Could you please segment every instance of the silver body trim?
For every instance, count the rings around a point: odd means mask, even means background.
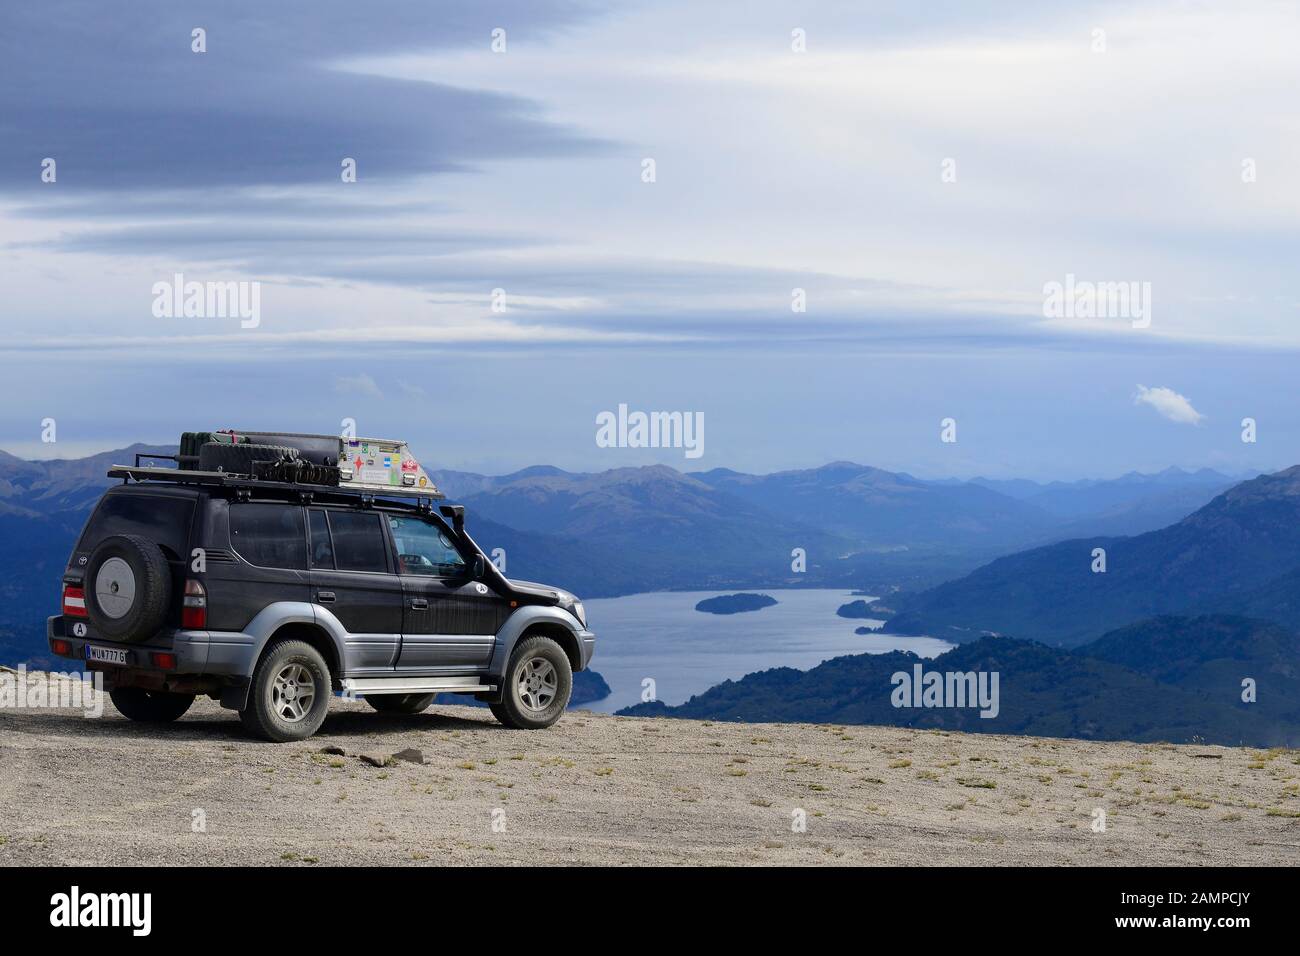
[[[421,693],[472,693],[494,691],[496,685],[484,684],[471,677],[413,677],[398,675],[393,677],[345,678],[342,682],[344,693],[363,695]]]

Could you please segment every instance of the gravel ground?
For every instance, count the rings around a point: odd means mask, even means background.
[[[382,717],[363,703],[336,700],[320,734],[304,743],[277,745],[249,740],[235,715],[202,698],[181,721],[162,728],[129,723],[108,704],[101,719],[88,719],[73,710],[0,709],[0,865],[241,864],[249,865],[378,864],[1157,864],[1300,865],[1300,752],[1199,746],[1148,745],[800,724],[738,724],[623,718],[573,711],[548,732],[506,731],[481,709],[436,706],[418,717]],[[359,755],[383,759],[407,747],[421,750],[425,762],[370,766]],[[1105,832],[1093,831],[1097,811],[1105,811]]]

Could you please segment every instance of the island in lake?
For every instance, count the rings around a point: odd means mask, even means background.
[[[874,616],[867,602],[862,599],[850,602],[839,607],[836,612],[838,616],[848,618],[870,618]]]
[[[702,600],[694,606],[697,611],[716,614],[732,614],[759,610],[777,604],[777,600],[766,594],[742,594],[724,595]]]

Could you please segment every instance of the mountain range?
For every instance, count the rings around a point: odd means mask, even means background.
[[[639,584],[629,590],[782,586],[849,586],[884,593],[897,589],[918,590],[964,574],[993,558],[1024,547],[1060,540],[1084,529],[1093,534],[1138,533],[1186,515],[1235,482],[1219,472],[1168,470],[1157,475],[1053,485],[1017,483],[1015,497],[980,482],[934,482],[845,461],[816,468],[755,476],[726,469],[684,474],[666,466],[615,469],[592,474],[541,466],[498,477],[452,471],[433,472],[434,481],[475,516],[518,530],[578,543],[579,549],[608,544],[618,552],[619,562]],[[603,580],[595,568],[578,582],[594,597],[628,592],[625,582]],[[807,555],[806,571],[793,572],[791,552],[798,547]],[[1042,505],[1023,492],[1031,486],[1047,497]]]
[[[1179,500],[1190,511],[1233,480],[1218,473],[1167,471],[1157,475],[1063,484],[928,481],[846,461],[819,468],[755,476],[725,469],[686,474],[665,466],[619,468],[597,473],[575,473],[541,465],[499,477],[450,470],[430,473],[450,498],[467,504],[470,531],[486,550],[504,549],[508,575],[557,583],[590,598],[653,590],[820,586],[864,588],[872,593],[919,592],[963,575],[1017,548],[1058,538],[1081,523],[1110,531],[1143,529]],[[132,461],[135,454],[169,454],[174,448],[141,444],[76,460],[26,461],[0,451],[0,532],[9,545],[0,556],[0,661],[40,660],[44,654],[43,621],[56,608],[61,570],[91,506],[111,481],[104,475],[110,464]],[[1270,607],[1276,594],[1241,594],[1241,610]],[[795,548],[807,556],[805,569],[793,570]]]
[[[1001,481],[976,478],[971,483],[998,491],[1043,511],[1062,523],[1053,528],[1053,537],[1066,538],[1079,534],[1134,535],[1164,527],[1179,520],[1248,476],[1230,477],[1209,468],[1191,472],[1176,468],[1169,468],[1154,474],[1131,472],[1111,480],[1090,479],[1071,482],[1034,483],[1017,480]]]
[[[988,633],[1012,635],[1067,647],[1084,644],[1113,629],[1154,615],[1220,612],[1256,615],[1296,630],[1300,622],[1300,465],[1237,484],[1170,526],[1135,536],[1078,538],[1001,557],[960,578],[917,593],[891,596],[888,629],[896,633],[926,634],[957,642],[972,640]],[[1104,551],[1104,571],[1098,561]]]

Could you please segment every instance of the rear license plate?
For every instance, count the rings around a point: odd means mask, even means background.
[[[119,665],[129,665],[129,652],[124,649],[106,648],[88,644],[85,648],[86,658],[89,661]]]

